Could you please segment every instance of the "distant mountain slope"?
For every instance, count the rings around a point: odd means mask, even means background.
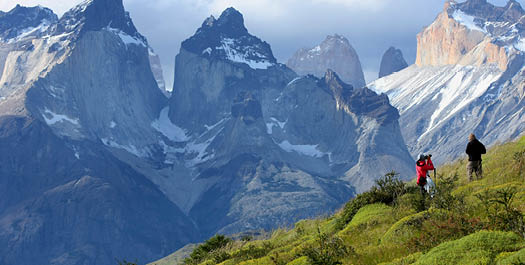
[[[286,65],[300,75],[304,75],[311,74],[318,77],[322,77],[328,68],[338,73],[341,79],[345,82],[359,88],[365,86],[365,80],[360,61],[357,53],[346,38],[336,34],[327,36],[325,40],[315,47],[308,49],[300,49],[287,61]]]
[[[474,133],[485,143],[489,145],[515,138],[525,131],[525,51],[521,44],[525,39],[525,12],[516,1],[509,1],[505,7],[496,7],[485,1],[470,0],[462,3],[448,1],[443,11],[432,24],[424,29],[418,36],[418,53],[415,65],[371,83],[370,88],[380,93],[386,93],[401,115],[400,121],[402,132],[411,153],[432,152],[438,161],[450,161],[462,154],[469,133]]]

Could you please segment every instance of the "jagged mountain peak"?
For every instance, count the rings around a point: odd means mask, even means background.
[[[8,12],[4,12],[0,13],[0,39],[11,39],[24,34],[25,35],[38,32],[41,33],[47,29],[52,24],[59,20],[57,16],[53,11],[47,8],[41,6],[29,7],[25,7],[18,4],[18,5]]]
[[[244,20],[243,16],[239,11],[232,7],[230,7],[225,10],[221,14],[216,23],[219,28],[227,29],[230,34],[240,35],[247,34],[248,32],[244,25]]]
[[[379,74],[379,78],[389,75],[393,73],[401,70],[407,67],[408,65],[405,60],[404,58],[401,50],[394,47],[390,47],[387,50],[384,54],[381,61]]]
[[[144,42],[146,41],[144,37],[139,34],[132,21],[127,11],[125,11],[122,0],[87,0],[68,11],[61,17],[56,33],[62,33],[74,31],[78,31],[79,33],[89,31],[98,31],[107,28],[117,29],[122,32],[126,33],[127,35],[140,38]]]
[[[237,10],[232,7],[225,10],[217,20],[214,16],[207,17],[200,27],[192,37],[182,42],[181,49],[206,57],[213,59],[226,60],[236,63],[244,63],[254,69],[265,69],[277,63],[269,44],[250,34],[244,25],[244,20],[242,14]]]

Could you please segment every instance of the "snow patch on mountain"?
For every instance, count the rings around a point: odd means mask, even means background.
[[[122,149],[138,157],[145,158],[149,156],[149,152],[142,150],[139,149],[135,146],[131,144],[127,145],[120,144],[114,140],[109,138],[101,138],[102,143],[107,146],[119,149]]]
[[[108,26],[104,29],[115,34],[119,37],[126,46],[133,45],[142,46],[148,48],[148,46],[142,39],[135,37],[131,36],[128,34],[119,29],[113,28],[112,28]]]
[[[313,157],[320,158],[326,155],[330,155],[328,153],[320,152],[322,151],[318,150],[318,145],[297,145],[291,144],[288,140],[284,140],[284,141],[278,144],[278,146],[282,149],[287,152],[295,152],[304,155]]]
[[[265,58],[265,56],[252,47],[242,47],[246,49],[243,51],[239,51],[241,50],[238,44],[236,44],[237,40],[230,38],[223,38],[221,41],[221,46],[215,47],[219,50],[224,50],[227,59],[233,62],[244,63],[248,65],[253,69],[266,69],[274,64]],[[259,59],[248,59],[254,57]],[[202,53],[207,52],[207,49]]]
[[[267,133],[271,135],[273,132],[273,128],[274,126],[278,126],[278,127],[282,129],[280,130],[284,129],[285,124],[286,126],[287,121],[283,122],[281,122],[275,118],[273,117],[271,117],[269,123],[266,123],[267,129]]]
[[[45,121],[48,125],[54,125],[58,123],[67,122],[71,123],[78,126],[79,124],[79,119],[75,118],[71,118],[66,115],[60,114],[55,113],[50,110],[46,108],[44,111],[44,113],[43,117]]]
[[[168,116],[169,111],[169,107],[164,107],[161,111],[158,119],[154,120],[151,124],[153,128],[165,136],[169,139],[176,142],[184,142],[190,139],[187,135],[187,132],[183,129],[172,123]]]
[[[471,30],[477,30],[482,32],[487,33],[485,29],[483,29],[476,24],[474,16],[469,15],[458,9],[457,11],[456,9],[452,15],[454,19]]]
[[[519,39],[518,39],[514,45],[514,47],[518,50],[523,51],[521,52],[525,52],[525,38],[521,38]]]

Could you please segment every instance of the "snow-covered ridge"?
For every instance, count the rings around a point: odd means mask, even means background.
[[[222,38],[221,42],[221,46],[215,47],[216,50],[223,50],[227,59],[233,62],[241,63],[245,63],[253,69],[266,69],[274,64],[264,55],[259,52],[258,51],[257,47],[251,46],[242,46],[241,40],[229,38]],[[211,48],[206,48],[208,49],[203,50],[202,54],[206,53],[211,54]]]
[[[148,45],[141,39],[130,35],[126,33],[119,29],[113,28],[109,26],[104,29],[115,34],[119,37],[126,46],[133,45],[144,46],[142,47],[148,48]]]
[[[487,33],[487,31],[476,24],[474,16],[469,15],[458,9],[459,10],[455,10],[452,16],[455,20],[468,28],[468,29],[473,30],[477,30],[482,32]]]
[[[453,4],[452,7],[451,17],[459,23],[470,30],[477,30],[493,38],[493,42],[508,49],[513,48],[524,53],[525,49],[523,43],[525,43],[525,34],[522,29],[523,29],[523,20],[525,15],[516,21],[493,21],[489,19],[468,14]]]
[[[320,158],[326,155],[330,155],[329,153],[325,153],[318,150],[318,145],[297,145],[291,144],[288,140],[284,140],[284,141],[278,144],[280,148],[287,152],[294,152],[299,153],[299,154],[313,157]]]

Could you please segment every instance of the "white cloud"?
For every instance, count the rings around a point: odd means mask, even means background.
[[[18,4],[25,6],[33,6],[40,5],[52,9],[56,14],[61,15],[68,10],[83,0],[23,0],[25,1],[17,0],[0,0],[0,10],[6,11],[10,10]]]

